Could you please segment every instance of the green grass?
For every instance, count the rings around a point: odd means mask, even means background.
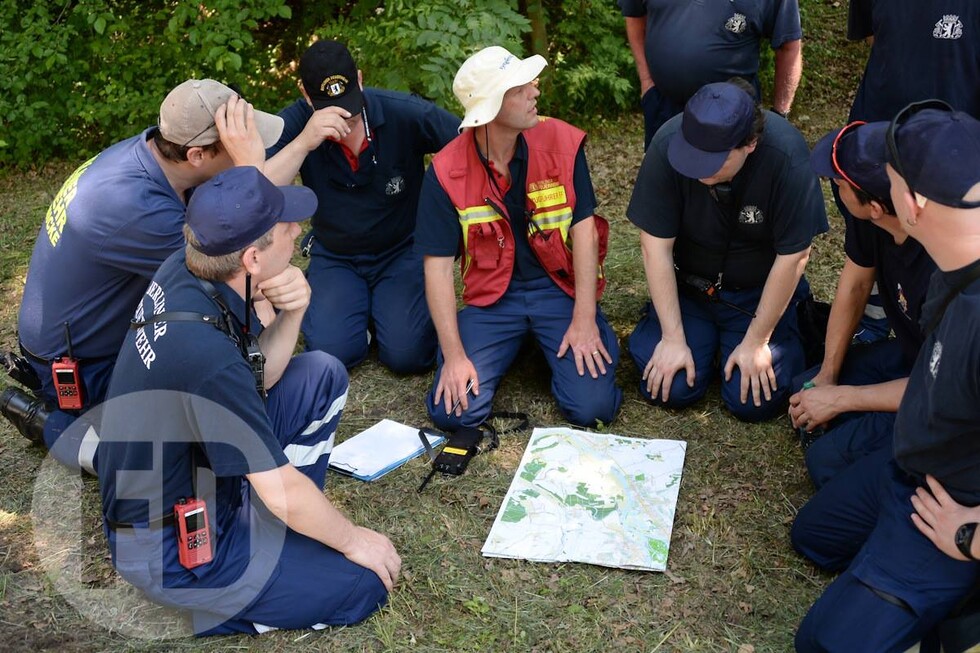
[[[616,375],[626,394],[622,412],[609,431],[627,436],[685,439],[688,448],[666,574],[644,573],[573,564],[554,565],[482,558],[480,549],[522,455],[528,434],[504,436],[500,450],[476,458],[465,476],[454,479],[435,478],[422,496],[414,491],[427,468],[421,458],[371,485],[331,475],[325,492],[354,520],[389,534],[404,559],[403,575],[386,609],[362,626],[318,632],[278,632],[255,638],[146,640],[119,632],[156,632],[169,615],[146,605],[99,605],[119,625],[111,631],[82,616],[42,571],[50,547],[36,547],[30,505],[43,456],[2,422],[0,426],[0,636],[4,650],[112,651],[313,650],[346,651],[739,651],[789,651],[797,624],[829,579],[798,557],[788,545],[788,529],[797,510],[811,491],[786,417],[761,425],[739,424],[723,411],[716,386],[698,406],[681,412],[655,409],[641,401],[636,389],[640,377],[624,353]],[[637,233],[624,214],[641,157],[642,123],[637,115],[608,123],[591,135],[589,155],[601,211],[613,226],[603,309],[621,338],[631,331],[646,297]],[[806,75],[792,117],[811,143],[830,128],[842,125],[866,55],[865,46],[844,43],[846,3],[804,1]],[[16,313],[33,242],[51,196],[77,162],[68,162],[29,173],[0,172],[0,348],[14,348]],[[413,425],[427,424],[422,400],[432,377],[396,378],[372,360],[353,371],[348,407],[338,436],[344,439],[386,416]],[[534,426],[562,424],[549,392],[547,366],[533,352],[518,361],[500,388],[495,409],[529,412]],[[83,484],[84,526],[78,587],[97,589],[119,585],[108,563],[98,519],[96,482],[87,478]],[[842,256],[842,233],[835,209],[832,233],[817,239],[808,273],[820,298],[831,298]]]

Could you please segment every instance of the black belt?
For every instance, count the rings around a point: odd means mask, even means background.
[[[174,525],[174,515],[172,512],[144,523],[134,523],[120,522],[112,520],[104,516],[104,521],[110,530],[129,529],[156,529]]]
[[[37,364],[48,367],[54,361],[43,358],[35,354],[25,347],[22,342],[18,341],[19,348],[22,355],[29,360]],[[76,359],[80,365],[88,364],[101,359],[87,358],[84,359]],[[111,358],[107,356],[105,359]]]

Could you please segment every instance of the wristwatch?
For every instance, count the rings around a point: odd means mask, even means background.
[[[779,115],[784,118],[788,118],[790,112],[788,111],[784,112],[780,111],[773,106],[770,110],[778,115]]]
[[[972,555],[971,546],[978,523],[974,522],[964,524],[958,528],[955,534],[955,543],[959,551],[968,559],[977,561],[979,559]]]

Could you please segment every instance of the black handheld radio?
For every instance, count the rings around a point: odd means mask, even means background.
[[[419,436],[432,462],[432,468],[419,487],[417,492],[422,492],[436,472],[449,476],[460,476],[465,472],[471,459],[482,451],[481,445],[485,436],[484,432],[480,428],[470,427],[463,427],[453,433],[449,434],[443,449],[437,454],[433,451],[424,430],[419,429]],[[490,442],[487,449],[491,450],[497,448],[499,441],[495,432],[490,431]]]

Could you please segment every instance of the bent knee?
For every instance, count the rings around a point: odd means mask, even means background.
[[[379,348],[378,357],[380,362],[395,374],[404,375],[413,375],[423,373],[431,369],[435,361],[436,348],[434,343],[428,347],[417,347],[410,349],[392,349],[383,346]]]
[[[735,418],[744,422],[753,423],[767,421],[781,415],[787,406],[787,392],[772,392],[772,399],[767,401],[764,397],[760,398],[760,406],[755,406],[751,393],[743,404],[740,397],[740,386],[732,382],[724,383],[722,395],[723,403]]]
[[[667,400],[665,401],[659,396],[655,399],[647,388],[646,381],[641,380],[639,386],[641,395],[649,402],[659,406],[678,409],[687,407],[702,399],[707,390],[707,383],[696,382],[692,387],[688,385],[682,369],[674,378],[671,385]]]
[[[351,625],[359,623],[369,618],[387,603],[389,593],[375,572],[366,569],[360,580],[353,589],[340,615],[336,615],[331,621],[337,625]]]
[[[338,359],[347,369],[352,368],[364,361],[368,354],[369,344],[366,331],[341,341],[319,338],[314,334],[304,332],[305,347],[308,352],[313,352],[317,351],[324,352]]]
[[[614,420],[622,401],[622,392],[620,388],[614,386],[609,392],[601,393],[593,393],[587,396],[578,397],[576,401],[563,404],[559,402],[559,409],[567,421],[575,425],[591,428],[600,423],[607,425]]]

